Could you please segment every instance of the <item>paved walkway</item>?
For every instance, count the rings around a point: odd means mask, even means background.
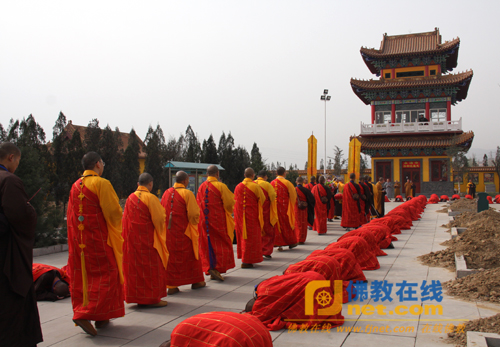
[[[207,288],[192,291],[189,286],[181,286],[181,293],[167,297],[169,305],[163,308],[140,308],[136,305],[126,305],[126,317],[113,320],[107,328],[100,331],[98,337],[90,337],[72,323],[71,299],[54,302],[39,302],[39,308],[44,340],[39,346],[158,346],[169,338],[172,330],[178,323],[195,314],[212,311],[227,311],[240,312],[251,297],[255,285],[272,276],[281,274],[289,265],[301,260],[315,250],[324,248],[345,232],[337,221],[328,224],[328,235],[320,236],[310,230],[306,245],[282,252],[274,252],[272,260],[266,260],[252,269],[240,269],[241,262],[237,260],[236,268],[229,271],[224,282],[210,281],[207,276]],[[276,347],[315,346],[340,346],[344,347],[365,346],[383,346],[417,347],[450,346],[442,341],[447,337],[443,327],[450,323],[458,324],[454,319],[475,319],[500,313],[500,305],[463,302],[445,295],[442,302],[443,312],[441,316],[418,315],[412,316],[384,315],[348,314],[346,304],[342,310],[346,320],[343,328],[352,328],[352,331],[339,331],[335,328],[329,332],[290,332],[286,329],[271,333]],[[385,250],[388,256],[378,257],[381,267],[378,271],[364,271],[368,281],[385,280],[395,285],[392,292],[393,303],[385,304],[387,311],[394,310],[396,305],[404,304],[408,306],[416,303],[400,303],[396,294],[396,284],[404,280],[421,284],[423,280],[439,280],[443,282],[453,278],[454,274],[444,269],[423,266],[416,260],[416,256],[444,248],[439,244],[450,237],[440,225],[448,223],[448,215],[434,212],[443,207],[442,203],[428,206],[420,221],[415,221],[413,227],[399,235],[394,249]],[[67,261],[67,252],[35,257],[34,262],[63,267]],[[390,332],[369,332],[374,327],[389,326]],[[442,332],[432,332],[436,324],[442,324]],[[386,203],[386,211],[394,208],[398,203]],[[425,321],[437,318],[451,321]],[[381,304],[366,300],[363,304]],[[403,318],[415,321],[395,321]],[[406,332],[393,332],[395,328]],[[431,333],[423,332],[430,327]]]

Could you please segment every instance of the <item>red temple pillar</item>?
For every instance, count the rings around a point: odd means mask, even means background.
[[[425,67],[425,77],[428,77],[429,75],[429,67],[427,64]]]
[[[429,120],[430,120],[430,104],[431,103],[427,102],[425,104],[425,118]]]
[[[447,101],[447,121],[451,121],[451,101]]]
[[[375,106],[373,103],[371,106],[371,123],[374,124],[375,122]]]
[[[393,123],[397,122],[395,120],[396,118],[395,113],[396,109],[396,105],[394,104],[392,104],[391,107],[391,123],[395,124]]]

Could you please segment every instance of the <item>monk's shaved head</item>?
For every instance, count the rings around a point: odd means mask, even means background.
[[[84,170],[90,170],[94,169],[96,164],[101,160],[102,160],[101,156],[98,153],[94,152],[87,152],[82,159],[82,165]]]
[[[352,180],[356,179],[356,174],[355,173],[351,173],[349,177],[351,178],[349,179],[354,179]]]
[[[278,167],[277,172],[278,175],[282,176],[284,175],[286,171],[285,168],[281,167]]]
[[[255,304],[256,299],[254,298],[252,298],[252,299],[248,301],[245,307],[245,312],[252,312],[254,304]]]
[[[207,175],[210,176],[216,176],[219,171],[218,167],[215,165],[210,165],[209,167],[208,165],[207,171]]]
[[[6,159],[9,155],[13,155],[16,157],[21,155],[21,150],[14,144],[10,142],[4,142],[0,144],[0,160]]]
[[[153,176],[150,174],[146,172],[143,172],[139,177],[138,181],[139,185],[144,186],[145,186],[150,183],[153,182]]]
[[[304,178],[300,176],[296,179],[296,183],[299,184],[303,184],[304,180]]]
[[[57,281],[53,288],[54,294],[55,294],[60,297],[68,297],[70,294],[69,287],[67,283],[61,280],[60,280],[58,281]]]
[[[310,181],[311,182],[315,182],[316,181],[316,177],[315,176],[311,176]]]
[[[257,175],[258,177],[262,177],[263,178],[268,176],[267,170],[264,169],[264,170],[259,171]]]
[[[255,173],[254,174],[254,170],[251,168],[246,168],[244,174],[245,177],[248,178],[253,178]]]
[[[320,184],[324,184],[325,182],[325,177],[324,176],[320,176],[319,178],[319,182]]]
[[[178,171],[176,174],[176,183],[182,183],[187,179],[189,178],[188,174],[186,172],[182,171]]]

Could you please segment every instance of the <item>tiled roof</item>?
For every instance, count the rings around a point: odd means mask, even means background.
[[[74,132],[77,130],[80,134],[83,143],[87,127],[84,126],[74,125],[70,119],[65,129],[66,130],[68,139],[72,138]],[[122,143],[122,148],[118,148],[124,151],[128,146],[128,142],[130,137],[129,133],[120,132]],[[139,155],[139,159],[145,159],[147,154],[143,151],[144,143],[136,134],[139,145],[140,150]]]
[[[413,55],[417,53],[430,54],[446,51],[451,49],[460,44],[460,39],[456,38],[448,42],[441,43],[441,36],[437,27],[434,31],[421,33],[388,36],[387,34],[384,34],[380,49],[368,48],[361,47],[361,53],[376,58],[382,58],[405,55]]]
[[[410,149],[417,148],[445,148],[453,146],[462,146],[470,148],[475,134],[471,131],[456,136],[448,135],[443,135],[405,136],[378,137],[376,138],[370,137],[358,137],[358,139],[361,143],[361,150],[374,149],[399,149],[406,148]]]
[[[469,70],[461,73],[437,76],[406,78],[371,80],[360,80],[351,78],[351,86],[354,92],[365,104],[369,104],[369,101],[361,94],[366,91],[404,89],[417,88],[427,88],[458,85],[459,89],[457,93],[457,100],[460,101],[466,98],[471,79],[473,76],[473,70]],[[413,95],[414,99],[418,97],[418,95]]]

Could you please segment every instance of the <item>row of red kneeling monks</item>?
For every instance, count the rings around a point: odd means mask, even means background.
[[[171,340],[163,346],[191,346],[195,347],[220,345],[227,346],[272,346],[272,340],[269,331],[287,328],[291,330],[308,329],[328,330],[344,323],[341,303],[347,303],[356,296],[355,291],[347,291],[350,282],[366,281],[363,271],[380,269],[377,257],[387,255],[383,250],[390,247],[393,241],[397,241],[396,235],[411,228],[415,220],[419,219],[427,203],[425,196],[419,196],[408,201],[392,210],[383,217],[372,220],[357,229],[347,232],[335,242],[330,244],[323,250],[316,250],[305,259],[288,267],[283,274],[266,279],[256,286],[254,298],[249,301],[241,314],[230,312],[212,312],[196,315],[185,320],[177,325],[171,335]],[[311,286],[313,281],[326,281],[327,286]],[[324,299],[331,307],[324,305]]]
[[[189,177],[183,170],[176,173],[174,186],[164,192],[161,201],[153,194],[153,177],[146,172],[140,175],[137,189],[127,200],[123,214],[116,194],[110,182],[102,178],[104,163],[98,153],[88,152],[82,160],[85,172],[71,187],[67,214],[69,258],[65,270],[69,283],[74,314],[73,321],[87,333],[94,335],[108,324],[110,319],[125,316],[124,302],[159,307],[168,305],[162,298],[180,291],[179,286],[190,285],[193,290],[205,287],[205,274],[215,280],[224,281],[222,274],[235,267],[233,239],[237,238],[237,257],[242,260],[241,268],[249,268],[271,256],[275,246],[281,252],[286,245],[291,249],[306,241],[308,224],[321,235],[325,233],[330,205],[339,206],[329,188],[324,185],[325,178],[321,177],[316,185],[303,185],[303,180],[299,176],[296,188],[285,177],[285,169],[280,167],[277,171],[278,177],[269,184],[266,171],[259,172],[256,179],[252,168],[245,169],[245,178],[235,189],[234,194],[220,181],[217,166],[211,165],[207,170],[207,180],[200,186],[196,196],[188,189]],[[352,180],[343,188],[341,225],[348,229],[366,225],[338,241],[338,245],[345,244],[344,248],[360,249],[355,256],[363,269],[374,269],[379,265],[374,257],[384,253],[374,248],[374,240],[390,245],[391,239],[388,225],[366,233],[374,205],[380,206],[376,215],[383,216],[383,203],[380,195],[373,194],[374,184],[371,189]]]
[[[441,202],[460,200],[460,196],[461,195],[457,194],[452,195],[451,199],[446,195],[441,195],[440,197],[436,194],[431,194],[431,195],[427,203],[430,204],[435,204]],[[500,193],[493,198],[490,195],[486,196],[486,198],[489,204],[500,203]],[[463,197],[466,199],[472,200],[474,196],[467,194]]]

